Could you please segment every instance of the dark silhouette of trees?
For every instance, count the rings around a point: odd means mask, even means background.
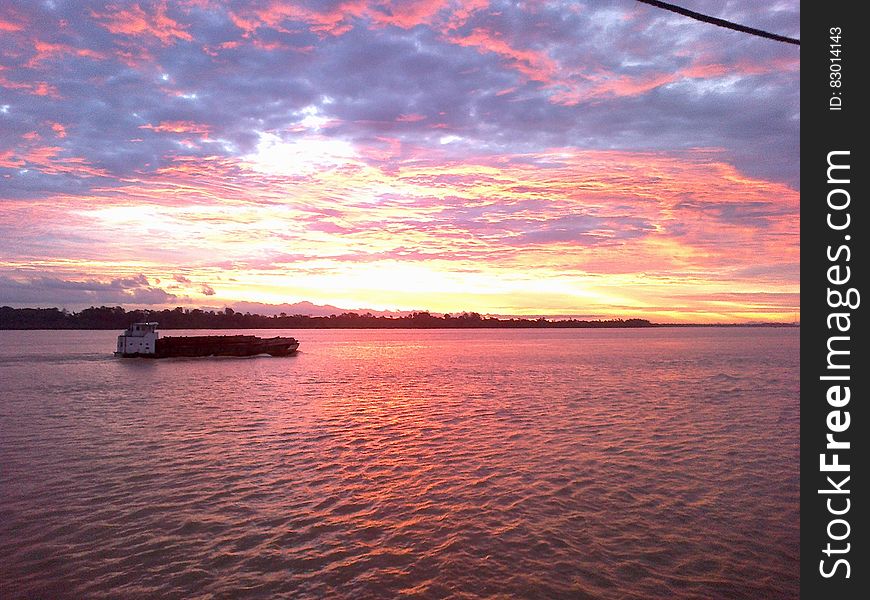
[[[121,330],[136,322],[157,321],[162,329],[326,329],[411,328],[415,329],[458,328],[624,328],[657,326],[644,319],[581,320],[573,319],[560,320],[486,317],[474,312],[464,312],[457,315],[446,314],[439,317],[425,311],[412,313],[406,316],[387,317],[348,312],[328,317],[284,314],[269,316],[238,312],[228,308],[218,312],[178,307],[173,309],[153,310],[138,309],[127,311],[121,307],[91,307],[76,313],[54,308],[13,308],[4,305],[0,310],[0,329],[102,329]]]

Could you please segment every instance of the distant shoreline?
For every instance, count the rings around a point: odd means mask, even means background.
[[[13,308],[4,305],[0,310],[0,330],[122,330],[134,322],[159,322],[161,330],[191,329],[570,329],[681,328],[707,328],[714,327],[741,328],[800,327],[800,323],[730,323],[716,324],[694,323],[655,323],[638,318],[598,320],[527,318],[520,317],[508,318],[487,317],[473,312],[465,312],[454,315],[435,316],[427,312],[415,312],[405,316],[378,316],[348,312],[329,316],[283,315],[269,316],[238,312],[228,309],[219,312],[180,308],[157,311],[133,310],[127,311],[120,307],[92,307],[75,313],[53,308]]]

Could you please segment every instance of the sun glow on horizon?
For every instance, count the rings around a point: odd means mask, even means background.
[[[59,235],[85,237],[114,257],[109,263],[94,257],[86,271],[60,259],[43,263],[82,278],[145,275],[151,289],[167,294],[165,304],[256,302],[278,304],[304,300],[352,308],[531,315],[595,315],[603,318],[630,317],[700,322],[791,321],[799,319],[798,286],[777,272],[778,266],[798,259],[798,238],[791,233],[797,214],[797,193],[784,186],[748,178],[704,156],[614,152],[551,152],[508,163],[483,157],[461,164],[426,164],[417,160],[387,172],[361,163],[362,152],[334,142],[315,144],[319,155],[271,136],[262,138],[259,166],[246,161],[211,164],[206,173],[184,162],[162,171],[159,178],[130,185],[125,198],[76,198],[56,221],[51,204],[45,204],[46,218]],[[765,207],[763,220],[756,223],[724,219],[733,207]],[[225,170],[237,183],[215,188],[211,178]],[[764,255],[775,261],[765,275],[753,272]],[[124,199],[155,198],[148,206]],[[350,169],[339,160],[356,160]],[[326,160],[332,167],[313,168]]]

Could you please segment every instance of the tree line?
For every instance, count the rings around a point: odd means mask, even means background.
[[[647,320],[634,318],[603,320],[504,318],[483,316],[475,312],[464,312],[454,315],[437,316],[425,311],[411,313],[405,316],[376,316],[369,313],[359,314],[351,312],[327,316],[289,315],[284,313],[272,316],[237,312],[230,308],[219,311],[182,308],[155,310],[136,309],[128,311],[121,307],[92,307],[75,312],[52,308],[15,308],[4,306],[0,308],[0,329],[124,329],[134,322],[158,322],[161,329],[361,329],[376,328],[380,329],[401,328],[427,329],[446,328],[632,328],[657,326]]]

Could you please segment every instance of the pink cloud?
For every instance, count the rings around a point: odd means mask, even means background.
[[[204,124],[200,124],[189,121],[162,121],[158,125],[148,124],[139,126],[140,129],[148,129],[156,132],[169,133],[193,133],[207,136],[209,132],[209,127]]]
[[[373,10],[368,13],[372,20],[380,25],[391,25],[407,29],[423,24],[431,23],[436,15],[451,4],[450,0],[396,0],[379,5],[380,10]]]
[[[70,174],[78,176],[107,176],[108,174],[105,170],[94,167],[89,161],[81,157],[63,155],[64,149],[58,146],[43,146],[37,145],[41,138],[35,131],[21,137],[26,141],[31,143],[16,149],[7,151],[0,155],[0,166],[6,167],[35,169],[44,174]]]
[[[136,38],[156,38],[163,45],[169,45],[178,40],[191,41],[192,37],[182,25],[167,15],[167,6],[164,2],[156,4],[147,12],[138,4],[133,4],[126,7],[114,5],[108,6],[108,11],[104,13],[92,13],[95,18],[109,31],[114,34]]]
[[[0,18],[0,31],[10,32],[15,32],[23,30],[23,25],[10,21]]]
[[[229,14],[232,22],[249,36],[259,27],[264,26],[281,30],[281,23],[287,20],[307,22],[311,30],[322,35],[340,36],[352,28],[351,19],[365,18],[378,27],[392,26],[407,29],[420,25],[429,25],[447,19],[447,28],[455,28],[464,23],[473,12],[488,5],[484,0],[472,0],[468,2],[457,2],[453,0],[384,0],[376,3],[364,0],[346,0],[328,9],[320,10],[293,3],[275,1],[262,9],[233,11]]]
[[[528,80],[550,82],[556,78],[559,65],[544,52],[527,49],[519,49],[514,47],[503,38],[500,33],[486,30],[482,28],[475,28],[472,32],[464,36],[450,36],[450,41],[461,46],[467,46],[475,48],[482,53],[493,53],[502,57],[510,67],[524,75]]]
[[[0,167],[7,168],[19,168],[24,166],[24,160],[13,150],[8,150],[0,152]]]
[[[24,91],[33,95],[57,98],[61,97],[56,87],[46,82],[40,81],[17,81],[4,76],[2,72],[9,69],[0,64],[0,86],[8,89]]]
[[[403,114],[396,118],[396,122],[416,122],[424,120],[427,118],[425,115],[417,114],[413,113],[411,114]]]
[[[65,138],[67,135],[67,131],[65,126],[60,123],[56,122],[50,122],[50,126],[53,131],[58,138]]]
[[[308,23],[312,31],[324,35],[341,35],[350,30],[352,26],[346,22],[348,18],[362,15],[367,9],[367,3],[363,0],[349,0],[338,4],[330,10],[318,11],[292,3],[274,2],[266,8],[256,10],[251,14],[235,15],[235,23],[249,33],[257,27],[263,25],[279,29],[282,21],[289,20],[296,20]]]
[[[107,56],[102,53],[88,48],[79,48],[64,44],[59,44],[40,41],[36,41],[34,45],[35,54],[31,58],[26,64],[27,67],[32,68],[36,67],[44,61],[56,58],[64,58],[68,56],[75,56],[91,58],[99,61]]]

